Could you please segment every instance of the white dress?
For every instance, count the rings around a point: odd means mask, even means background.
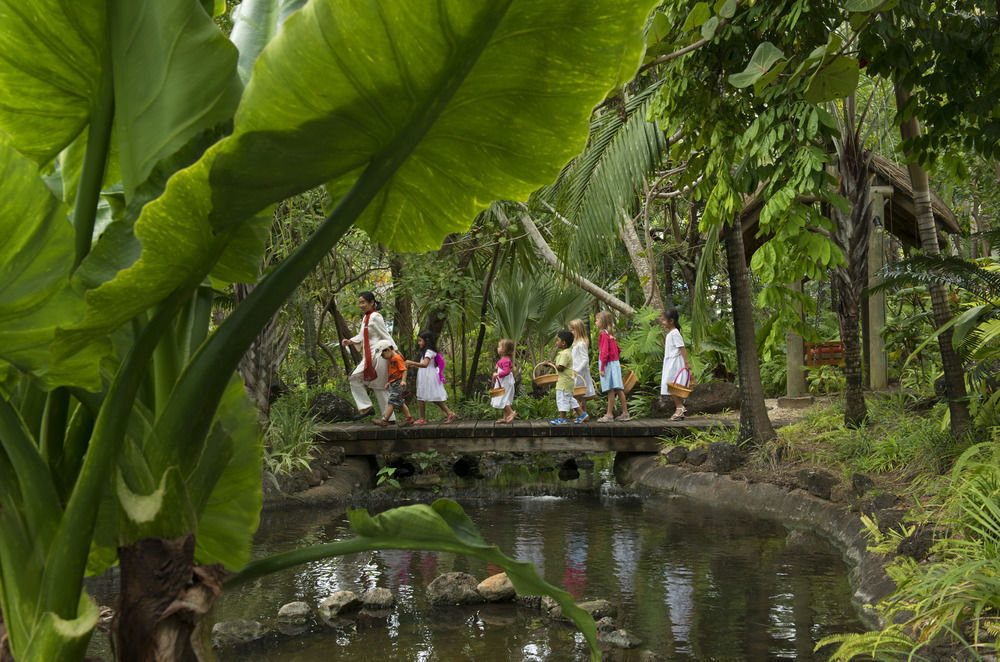
[[[580,386],[582,379],[582,384],[587,388],[585,395],[580,397],[588,398],[596,396],[596,392],[589,366],[589,348],[584,342],[579,342],[572,345],[573,370],[578,374],[576,381],[576,386]]]
[[[690,372],[684,371],[685,362],[680,349],[685,346],[680,331],[676,328],[670,330],[665,339],[664,354],[661,381],[661,395],[668,395],[668,383],[676,383],[686,386],[690,383]]]
[[[417,378],[417,400],[428,402],[442,402],[447,400],[447,392],[444,385],[440,380],[438,368],[435,360],[436,352],[428,348],[425,352],[424,358],[429,360],[428,365],[418,369]]]
[[[497,386],[498,380],[500,386],[506,389],[505,393],[491,398],[491,407],[498,409],[503,409],[513,403],[515,392],[515,379],[512,371],[491,383],[491,388]],[[512,365],[511,361],[508,357],[504,357],[497,363],[498,372],[502,372],[505,368],[509,369]],[[505,366],[500,365],[505,362]]]

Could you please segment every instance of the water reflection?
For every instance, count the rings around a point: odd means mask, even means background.
[[[823,659],[811,653],[817,639],[832,632],[860,631],[862,627],[849,602],[850,591],[841,557],[821,540],[774,524],[677,498],[602,497],[585,495],[563,498],[458,499],[487,540],[518,559],[530,561],[548,581],[563,587],[579,599],[607,599],[619,606],[618,623],[643,640],[645,648],[671,660],[722,660]],[[586,660],[586,649],[580,634],[548,621],[539,612],[507,604],[437,610],[425,604],[424,587],[443,572],[464,571],[482,578],[498,570],[482,561],[452,554],[390,550],[324,561],[254,582],[224,596],[216,618],[270,619],[281,604],[299,599],[315,604],[337,590],[348,589],[360,593],[377,585],[392,589],[400,603],[388,620],[350,622],[339,631],[323,629],[297,639],[263,645],[259,651],[222,652],[220,660],[279,660],[290,662],[345,659],[418,660]],[[342,515],[314,513],[294,522],[287,513],[263,521],[254,555],[262,556],[295,546],[299,541],[326,542],[350,535]],[[606,659],[639,660],[637,652],[613,651]]]

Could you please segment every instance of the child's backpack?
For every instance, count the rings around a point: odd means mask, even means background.
[[[440,384],[446,384],[445,369],[445,360],[441,353],[435,353],[434,361],[438,369]]]

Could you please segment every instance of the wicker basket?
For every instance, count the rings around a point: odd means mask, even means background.
[[[622,375],[624,391],[627,394],[634,388],[637,383],[637,377],[632,371],[622,366]]]
[[[497,385],[488,391],[489,395],[491,398],[500,396],[505,395],[506,391],[505,387],[499,385],[499,380],[495,380],[494,383]]]
[[[691,393],[693,389],[673,382],[667,384],[668,391],[671,395],[675,395],[682,398],[687,398]]]
[[[580,373],[574,371],[574,384],[581,383],[584,385],[578,385],[574,386],[573,394],[575,398],[579,398],[586,395],[587,391],[586,381]]]
[[[537,386],[547,386],[555,384],[558,379],[558,374],[554,371],[551,373],[543,374],[539,374],[539,368],[550,368],[545,361],[535,365],[532,374],[533,383]]]

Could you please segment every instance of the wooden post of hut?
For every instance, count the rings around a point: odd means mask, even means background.
[[[888,384],[888,365],[885,344],[880,332],[886,325],[886,294],[881,292],[868,296],[868,328],[866,334],[869,358],[869,385],[871,389],[885,389]],[[885,255],[884,246],[885,195],[893,196],[892,186],[873,186],[871,190],[872,206],[872,227],[869,235],[868,258],[868,281],[869,287],[879,282],[879,275],[883,268]]]

